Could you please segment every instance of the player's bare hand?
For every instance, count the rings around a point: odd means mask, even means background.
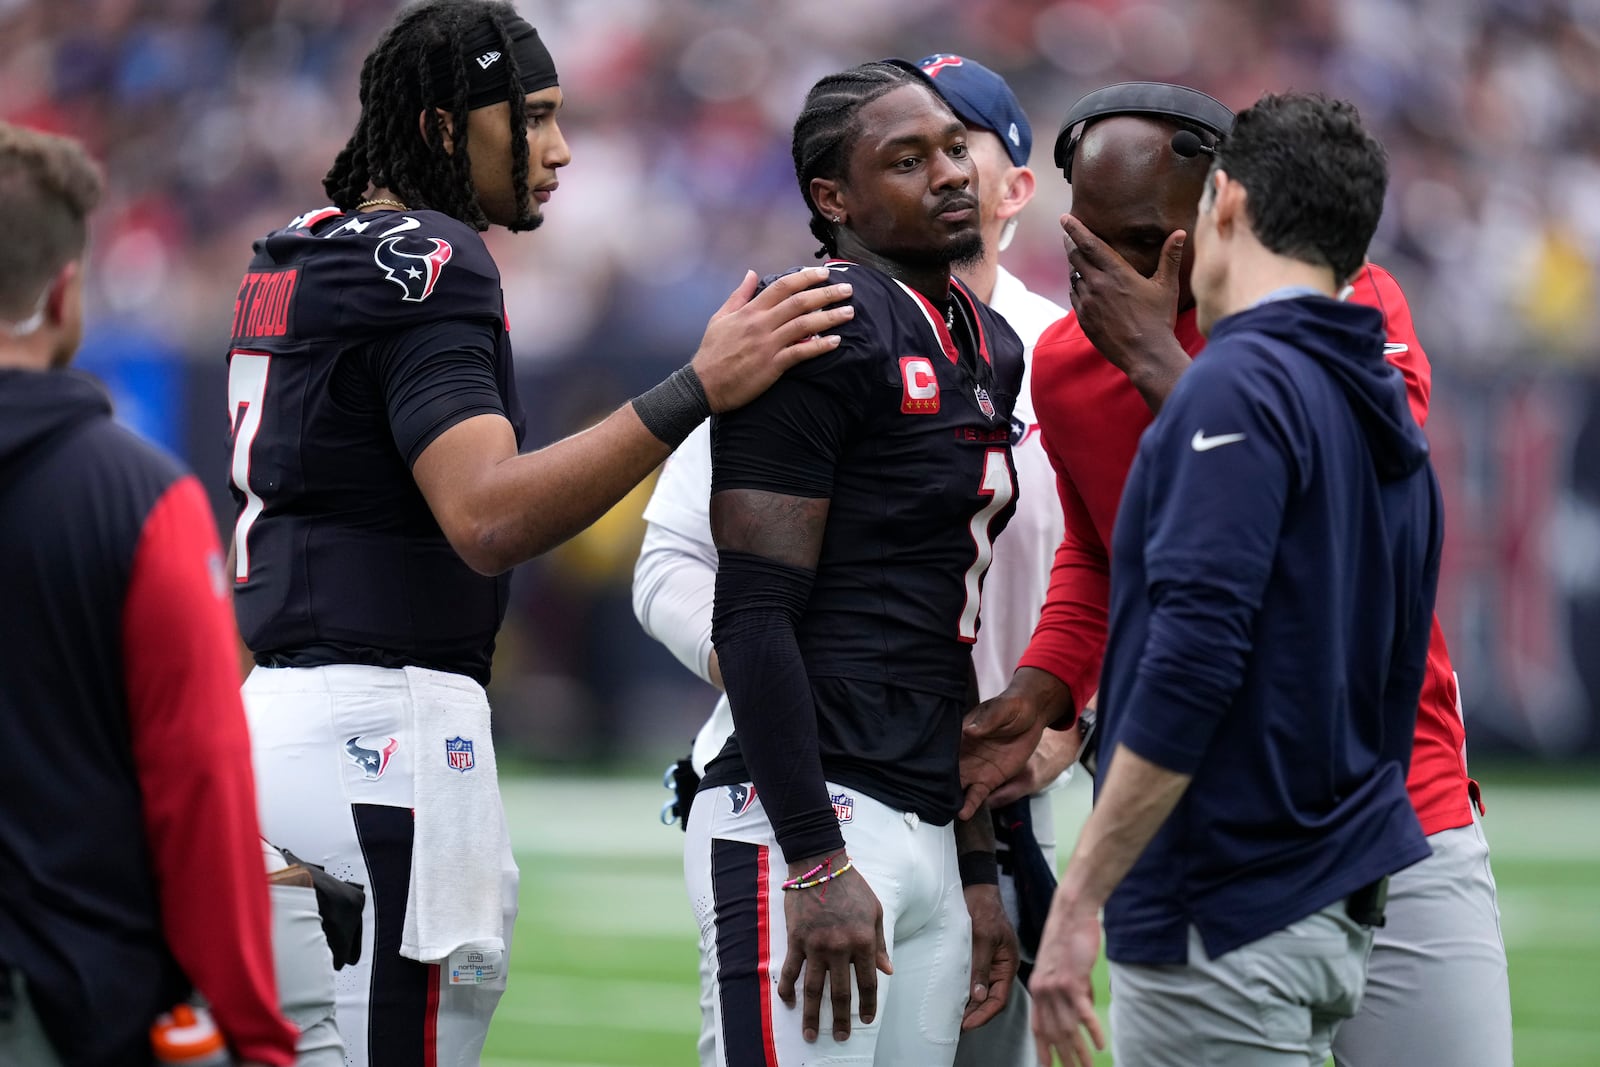
[[[713,411],[722,412],[743,406],[769,388],[783,372],[799,362],[837,348],[839,337],[826,332],[853,318],[854,308],[846,302],[853,291],[848,283],[822,284],[832,276],[826,267],[812,267],[782,276],[757,294],[759,278],[751,271],[711,319],[692,362]]]
[[[1051,1067],[1053,1049],[1066,1067],[1091,1067],[1092,1058],[1085,1031],[1096,1049],[1105,1049],[1104,1033],[1095,1010],[1091,973],[1100,951],[1101,925],[1097,910],[1074,908],[1058,892],[1042,935],[1036,964],[1028,985],[1033,1007],[1032,1023],[1040,1067]]]
[[[1037,746],[1020,771],[994,791],[987,799],[991,807],[998,808],[1025,797],[1033,796],[1054,782],[1075,761],[1082,737],[1077,723],[1065,730],[1045,730],[1041,736]]]
[[[979,704],[965,717],[959,771],[966,797],[959,818],[969,820],[991,793],[1022,771],[1036,748],[1044,728],[1071,709],[1068,687],[1043,670],[1020,667],[1004,692]]]
[[[1170,233],[1155,261],[1153,274],[1147,275],[1098,238],[1071,214],[1061,216],[1065,246],[1072,268],[1070,301],[1087,338],[1106,359],[1134,380],[1142,374],[1169,372],[1176,376],[1188,365],[1188,358],[1174,336],[1179,301],[1181,272],[1187,235],[1182,229]]]
[[[1017,936],[1005,912],[998,885],[976,885],[965,888],[964,894],[972,926],[972,958],[969,985],[969,998],[962,1022],[962,1030],[971,1030],[983,1025],[1000,1013],[1008,1001],[1018,968],[1020,953]]]
[[[853,967],[860,998],[859,1017],[864,1025],[873,1022],[877,1006],[877,972],[892,973],[884,932],[882,906],[866,881],[854,868],[818,887],[784,892],[788,947],[778,986],[779,997],[790,1007],[794,1004],[796,983],[803,971],[802,1029],[806,1042],[816,1041],[820,1025],[820,1010],[826,984],[831,1003],[834,1040],[847,1041],[851,1026],[851,971]],[[826,857],[818,857],[788,865],[791,878],[803,875]]]

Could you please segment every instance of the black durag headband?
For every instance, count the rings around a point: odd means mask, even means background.
[[[462,46],[468,81],[467,106],[469,110],[504,102],[509,98],[507,71],[511,62],[494,22],[485,20],[464,39]],[[505,20],[523,95],[558,85],[557,72],[549,52],[539,38],[536,29],[519,15],[509,15]],[[434,106],[448,107],[455,93],[455,57],[447,54],[434,55],[429,67],[430,81],[429,96]]]

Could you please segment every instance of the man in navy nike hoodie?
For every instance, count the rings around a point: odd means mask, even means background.
[[[150,1024],[194,988],[203,994],[241,1066],[294,1063],[296,1030],[280,1014],[275,990],[269,905],[227,589],[212,514],[198,482],[174,461],[113,422],[107,394],[91,378],[66,368],[80,337],[86,218],[100,194],[101,178],[78,144],[0,122],[0,226],[12,251],[0,281],[0,945],[0,1064],[43,1067],[141,1067],[152,1062]]]
[[[1101,765],[1095,804],[1058,891],[1033,978],[1036,1035],[1069,1062],[1089,1062],[1080,1024],[1103,1046],[1088,990],[1103,908],[1118,1064],[1321,1064],[1338,1023],[1358,1007],[1385,877],[1429,854],[1405,789],[1415,711],[1423,677],[1442,541],[1443,511],[1424,436],[1409,412],[1402,375],[1385,361],[1382,313],[1335,299],[1340,288],[1360,267],[1382,208],[1386,161],[1350,105],[1309,95],[1267,96],[1245,112],[1217,151],[1197,221],[1192,286],[1208,343],[1144,436],[1121,501],[1112,553],[1110,633],[1100,688]]]

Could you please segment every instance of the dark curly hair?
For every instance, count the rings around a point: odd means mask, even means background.
[[[1250,227],[1258,240],[1272,252],[1331,268],[1341,284],[1360,270],[1382,211],[1388,179],[1386,153],[1380,143],[1363,127],[1354,104],[1312,93],[1267,94],[1238,115],[1233,129],[1219,146],[1213,166],[1245,186]]]
[[[892,63],[871,62],[822,78],[811,88],[793,130],[792,152],[797,180],[811,214],[810,230],[823,243],[818,258],[837,254],[835,225],[821,214],[811,197],[810,184],[813,178],[835,179],[842,176],[850,153],[863,129],[857,118],[862,107],[905,84],[927,84],[924,78],[913,71]]]
[[[405,9],[366,57],[360,75],[361,114],[353,134],[323,180],[325,190],[339,208],[351,211],[373,186],[390,189],[411,208],[438,210],[482,231],[490,226],[474,188],[468,151],[468,70],[464,40],[487,20],[496,29],[506,61],[505,74],[512,132],[513,188],[519,190],[518,204],[526,203],[529,163],[524,94],[506,19],[517,16],[514,6],[504,0],[428,0]],[[428,98],[433,68],[442,54],[451,57],[454,85],[448,102]],[[446,151],[439,107],[450,113],[454,151]],[[539,220],[524,209],[525,214],[509,229],[532,229]],[[417,123],[418,114],[426,114],[422,136]]]

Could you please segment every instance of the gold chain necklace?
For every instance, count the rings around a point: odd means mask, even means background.
[[[382,206],[388,206],[402,211],[407,210],[407,206],[402,202],[389,198],[374,198],[360,202],[357,206],[357,211],[364,211],[370,208]]]

